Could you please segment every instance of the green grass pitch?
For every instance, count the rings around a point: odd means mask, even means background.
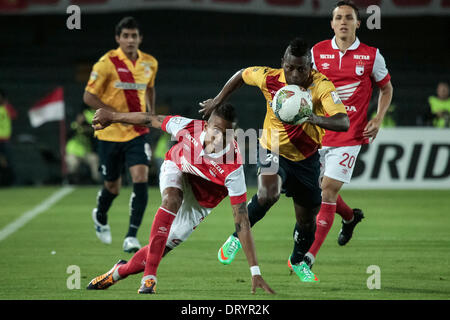
[[[96,238],[90,214],[96,200],[97,187],[75,187],[74,191],[0,242],[0,300],[7,300],[40,300],[155,299],[167,300],[278,299],[284,300],[347,299],[393,300],[402,299],[450,299],[450,198],[448,190],[345,190],[341,193],[350,206],[364,208],[366,218],[357,228],[353,238],[345,248],[337,245],[337,235],[340,228],[340,217],[336,216],[334,224],[318,256],[313,270],[320,279],[320,283],[301,283],[295,275],[289,275],[286,261],[292,250],[292,234],[294,223],[292,200],[283,196],[267,215],[253,230],[259,262],[263,276],[277,293],[274,297],[264,293],[260,288],[254,296],[250,294],[250,272],[244,255],[241,251],[232,265],[223,267],[217,260],[217,250],[232,231],[234,226],[229,200],[225,199],[195,231],[187,241],[164,258],[159,267],[157,295],[147,296],[137,295],[141,275],[131,276],[105,291],[89,291],[84,289],[92,278],[107,271],[119,259],[129,259],[131,255],[122,251],[122,242],[128,226],[130,188],[124,188],[110,210],[109,218],[113,239],[112,245],[103,245]],[[38,205],[61,187],[0,189],[0,231],[24,213]],[[152,220],[160,201],[159,189],[151,188],[149,196],[149,203],[138,237],[143,245],[147,243]],[[373,264],[380,268],[381,289],[368,289],[367,280],[372,274],[366,271]],[[80,269],[81,289],[70,289],[72,273],[67,273],[69,266],[76,266]],[[249,189],[250,198],[256,189]]]

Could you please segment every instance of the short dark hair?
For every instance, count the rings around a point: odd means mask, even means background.
[[[296,57],[306,57],[310,59],[311,59],[311,54],[310,47],[306,40],[300,37],[297,37],[290,41],[287,52]]]
[[[123,29],[136,29],[138,30],[140,35],[142,35],[139,25],[137,21],[134,17],[130,16],[129,16],[122,18],[116,26],[115,29],[115,34],[119,37]]]
[[[220,117],[223,119],[232,123],[236,121],[236,115],[234,107],[229,103],[223,103],[219,105],[213,110],[213,111],[211,115],[215,115]]]
[[[361,19],[358,7],[357,7],[353,1],[349,0],[341,0],[343,1],[338,1],[332,10],[331,15],[333,19],[334,15],[334,10],[339,7],[342,6],[349,6],[355,11],[357,19],[358,20],[360,21]]]

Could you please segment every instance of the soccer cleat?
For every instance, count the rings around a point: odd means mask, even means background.
[[[121,265],[125,264],[128,262],[124,260],[119,260],[108,272],[95,278],[91,280],[86,289],[91,290],[103,290],[108,288],[120,280],[114,281],[113,276],[114,271]]]
[[[319,282],[319,280],[315,274],[311,271],[309,266],[308,265],[305,261],[301,261],[300,263],[296,264],[292,264],[291,261],[291,257],[289,257],[288,262],[288,266],[292,272],[296,273],[302,282]]]
[[[149,278],[151,279],[146,279],[138,290],[139,295],[140,294],[155,294],[156,292],[156,279]]]
[[[218,260],[223,264],[228,265],[232,263],[235,257],[238,252],[242,247],[238,237],[231,235],[218,251]]]
[[[353,209],[354,217],[353,221],[349,223],[344,223],[344,221],[342,221],[342,227],[338,235],[338,243],[341,247],[345,245],[349,242],[352,237],[353,231],[356,226],[364,217],[363,211],[360,209]]]
[[[135,237],[127,237],[124,239],[123,246],[123,250],[126,252],[130,253],[137,252],[141,247],[141,246],[137,238]]]
[[[97,210],[95,207],[92,212],[92,216],[94,223],[96,234],[99,240],[103,243],[107,244],[111,244],[112,240],[110,229],[110,227],[108,224],[104,225],[100,224],[97,219]]]

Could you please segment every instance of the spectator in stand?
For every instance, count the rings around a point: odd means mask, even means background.
[[[450,127],[450,108],[449,87],[448,83],[444,82],[439,82],[436,90],[437,96],[430,96],[428,100],[433,120],[433,126],[440,128],[446,128]]]
[[[17,112],[10,103],[9,105],[5,92],[0,88],[0,185],[10,185],[14,183],[14,171],[13,164],[11,160],[11,151],[10,140],[12,133],[12,120],[17,119]]]

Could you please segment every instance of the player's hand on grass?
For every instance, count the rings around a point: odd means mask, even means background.
[[[251,293],[253,294],[256,292],[256,288],[261,288],[268,293],[273,294],[277,293],[272,289],[270,287],[264,280],[261,275],[255,275],[253,276],[252,277],[252,286]]]
[[[373,141],[376,137],[378,132],[381,125],[382,120],[379,119],[375,117],[376,118],[374,118],[368,122],[364,129],[363,134],[364,137],[367,138],[372,138]]]
[[[113,112],[107,110],[102,108],[98,109],[97,110],[92,121],[92,126],[95,130],[99,130],[103,129],[107,127],[112,124],[113,118]]]
[[[209,118],[210,115],[214,109],[218,104],[214,99],[208,99],[204,101],[199,103],[199,105],[202,109],[199,110],[199,113],[203,115],[203,118]]]

